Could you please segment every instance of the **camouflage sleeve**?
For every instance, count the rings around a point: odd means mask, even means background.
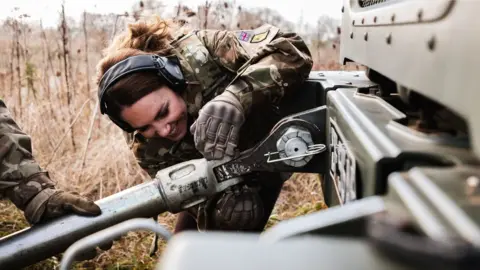
[[[24,210],[30,200],[42,190],[50,187],[54,188],[54,183],[47,177],[38,177],[39,174],[46,174],[35,161],[32,154],[32,145],[30,137],[24,133],[12,118],[4,102],[0,99],[0,196],[9,198],[19,209]],[[35,181],[35,183],[29,180],[33,178],[38,179],[42,179],[41,182]]]
[[[201,31],[197,33],[217,62],[225,68],[238,74],[235,81],[225,89],[236,95],[242,103],[247,114],[253,106],[258,106],[264,104],[272,104],[277,105],[283,97],[293,92],[303,83],[310,73],[313,63],[310,51],[302,38],[295,33],[284,33],[275,27],[267,24],[253,30],[228,31],[222,30],[211,30]]]

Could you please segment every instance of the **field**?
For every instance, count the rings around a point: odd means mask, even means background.
[[[96,200],[148,180],[147,175],[140,169],[128,148],[119,129],[97,111],[96,86],[94,82],[95,65],[102,55],[102,49],[106,47],[114,34],[122,30],[127,22],[152,14],[162,14],[157,7],[152,6],[157,1],[147,1],[135,6],[129,14],[86,14],[81,22],[72,21],[67,14],[60,14],[58,28],[43,28],[39,23],[25,22],[29,14],[5,21],[1,29],[0,48],[0,96],[6,103],[18,123],[33,139],[34,155],[43,168],[47,169],[59,188],[76,192]],[[229,29],[250,28],[264,22],[285,26],[287,28],[294,26],[273,15],[272,10],[246,11],[226,3],[212,3],[197,11],[192,11],[187,7],[179,7],[176,16],[202,28]],[[161,248],[153,259],[147,255],[153,234],[139,232],[130,234],[114,244],[113,248],[98,255],[95,259],[77,264],[77,269],[151,269],[161,253]],[[269,226],[283,220],[324,208],[318,175],[296,174],[286,184],[270,219]],[[315,63],[314,70],[339,69],[346,68],[337,64],[338,54],[338,38],[324,39],[325,29],[331,28],[333,22],[324,17],[323,25],[320,21],[316,28],[301,32],[309,44]],[[28,226],[21,213],[6,199],[0,202],[0,232],[3,236]],[[59,262],[53,258],[29,268],[34,269],[52,269]],[[163,214],[158,221],[172,229],[175,221],[175,215]],[[227,15],[236,9],[236,23]],[[225,18],[231,19],[226,24]]]

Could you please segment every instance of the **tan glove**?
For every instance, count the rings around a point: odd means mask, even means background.
[[[231,93],[226,91],[205,104],[199,112],[199,116],[190,128],[190,132],[193,134],[195,146],[200,153],[208,160],[221,159],[225,156],[234,157],[238,142],[240,129],[245,120],[244,111],[242,106],[237,98]]]
[[[36,224],[70,213],[86,216],[96,216],[101,214],[101,209],[93,202],[83,197],[76,193],[71,193],[56,189],[44,183],[52,183],[45,173],[39,173],[30,177],[25,185],[30,187],[24,191],[31,192],[36,189],[37,192],[26,206],[24,212],[27,221],[31,224]],[[44,186],[48,187],[44,189],[40,189]]]

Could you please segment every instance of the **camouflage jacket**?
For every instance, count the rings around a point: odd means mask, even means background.
[[[32,152],[32,145],[30,137],[22,131],[12,118],[4,102],[0,99],[0,193],[1,197],[6,197],[12,201],[19,209],[24,210],[31,199],[42,190],[50,187],[54,187],[54,183],[50,181],[48,177],[42,179],[47,182],[40,183],[36,182],[29,182],[29,178],[39,173],[45,173],[36,162],[33,157]]]
[[[180,31],[176,36],[172,44],[174,48],[174,54],[179,58],[181,66],[188,84],[188,88],[183,94],[183,99],[186,101],[190,125],[195,120],[201,107],[215,96],[225,91],[229,91],[238,97],[245,110],[247,120],[242,128],[240,136],[240,148],[249,148],[270,131],[277,119],[271,114],[282,99],[296,91],[308,76],[313,64],[309,49],[301,37],[294,33],[282,33],[279,28],[266,24],[256,29],[250,30],[229,31],[225,30],[197,30],[186,33]],[[141,167],[153,178],[157,171],[166,167],[188,160],[202,157],[199,152],[194,148],[192,135],[188,134],[182,141],[174,143],[165,139],[146,139],[137,133],[126,134],[127,140]],[[263,117],[254,117],[259,115]]]

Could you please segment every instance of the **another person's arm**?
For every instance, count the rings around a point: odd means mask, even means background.
[[[86,199],[78,195],[55,189],[55,184],[49,177],[47,172],[43,171],[32,155],[32,145],[30,137],[21,130],[11,116],[4,102],[0,99],[0,194],[9,199],[14,203],[16,207],[23,211],[27,221],[31,224],[37,223],[72,212],[83,215],[97,215],[101,213],[100,208],[93,202]]]

